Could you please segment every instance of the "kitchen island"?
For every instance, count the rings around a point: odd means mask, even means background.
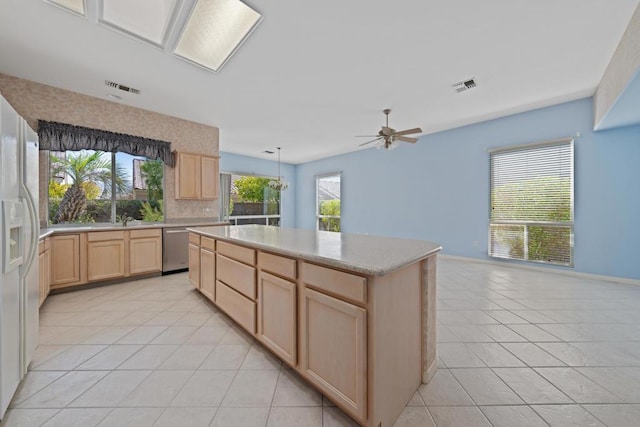
[[[363,426],[391,427],[422,382],[428,382],[437,368],[435,325],[436,258],[441,246],[425,241],[252,225],[238,226],[202,227],[189,228],[189,280],[203,294],[278,357]]]

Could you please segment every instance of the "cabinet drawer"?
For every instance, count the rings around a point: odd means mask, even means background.
[[[161,230],[159,229],[139,229],[137,230],[130,230],[129,235],[131,239],[144,238],[160,237],[161,235]]]
[[[193,233],[189,233],[189,243],[199,246],[200,246],[200,235]]]
[[[295,280],[297,276],[296,260],[280,256],[262,252],[258,252],[258,257],[261,270],[267,271],[287,278]]]
[[[44,240],[40,240],[38,246],[38,254],[41,254],[45,252],[46,248],[45,242]]]
[[[252,334],[256,333],[256,303],[250,300],[219,281],[216,281],[216,304],[240,325]]]
[[[217,279],[239,292],[254,300],[256,299],[256,269],[221,255],[219,253],[216,255],[217,273]]]
[[[216,242],[214,239],[206,237],[202,236],[204,237],[201,237],[201,244],[200,242],[201,247],[207,249],[211,251],[215,251]]]
[[[256,262],[256,255],[255,250],[222,241],[217,241],[217,249],[218,253],[222,254],[228,257],[245,263],[254,266]]]
[[[365,304],[367,296],[366,293],[366,278],[359,276],[303,262],[301,269],[301,275],[304,282],[314,287],[335,295],[358,303]]]
[[[93,232],[89,232],[87,236],[89,242],[105,241],[112,240],[124,240],[124,230],[120,231],[113,231]]]
[[[45,238],[44,241],[44,248],[45,250],[49,250],[51,247],[51,239],[49,238]]]

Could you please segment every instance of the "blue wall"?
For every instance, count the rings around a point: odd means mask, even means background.
[[[575,141],[575,271],[640,279],[640,126],[593,132],[592,99],[589,98],[425,136],[416,145],[404,144],[392,151],[369,149],[303,164],[296,167],[295,203],[296,227],[315,228],[315,175],[342,171],[342,227],[344,232],[363,233],[424,239],[441,243],[446,254],[487,259],[489,187],[489,161],[486,149],[554,139],[582,134]]]
[[[220,172],[234,172],[275,177],[278,172],[276,161],[267,160],[229,153],[220,152]],[[295,178],[296,168],[294,165],[283,163],[281,165],[281,173],[285,181],[289,183],[289,188],[282,193],[282,203],[281,222],[283,227],[295,227],[296,216],[295,211],[295,204],[296,182]]]

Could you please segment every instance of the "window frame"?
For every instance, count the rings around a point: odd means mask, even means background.
[[[574,137],[567,137],[547,141],[493,148],[488,150],[489,176],[488,209],[488,218],[487,253],[490,258],[524,262],[529,262],[564,267],[574,267],[575,214],[575,141]],[[568,145],[571,151],[570,164],[571,179],[570,192],[570,221],[541,221],[519,220],[492,220],[492,202],[493,192],[492,155],[497,154],[520,151],[524,152],[530,149],[532,149]],[[565,227],[570,229],[569,238],[569,262],[565,263],[533,259],[529,259],[528,250],[528,226],[549,226],[561,228]],[[492,253],[492,225],[503,225],[524,226],[523,241],[523,258],[506,256],[502,256]]]
[[[239,215],[233,216],[220,211],[219,216],[220,219],[233,225],[238,225],[238,221],[243,219],[252,220],[264,219],[266,225],[281,227],[283,215],[282,210],[282,197],[283,191],[279,190],[278,209],[278,214],[250,215]],[[221,175],[254,177],[261,178],[267,178],[273,181],[277,181],[279,177],[252,172],[226,171],[220,171],[218,178],[221,185]],[[222,196],[223,198],[222,190],[223,192],[222,185],[218,186],[221,190],[220,197],[220,209],[222,209]],[[270,224],[273,219],[277,219],[278,224]],[[229,199],[231,199],[231,195],[229,195]]]
[[[342,232],[342,223],[341,219],[342,211],[342,196],[343,190],[342,171],[338,171],[334,172],[321,174],[315,176],[315,227],[316,231],[328,231],[326,230],[320,230],[320,220],[323,218],[332,218],[340,220],[340,232]],[[320,212],[319,187],[319,181],[323,178],[332,177],[334,176],[338,176],[340,180],[340,215],[337,216],[333,215],[321,215]]]
[[[117,192],[116,183],[113,177],[115,177],[117,168],[116,159],[118,153],[126,154],[134,158],[144,158],[148,160],[155,160],[149,159],[143,156],[133,155],[123,152],[102,151],[110,156],[111,166],[110,170],[112,179],[111,180],[110,198],[103,201],[109,200],[110,204],[110,222],[95,222],[89,224],[100,225],[113,225],[118,224],[117,207]],[[50,199],[49,194],[49,185],[51,178],[51,162],[50,153],[55,152],[59,153],[63,151],[46,150],[47,156],[47,163],[46,186],[47,190],[46,205],[46,222],[48,227],[86,227],[87,223],[78,222],[58,224],[52,224],[49,212]],[[163,194],[166,190],[166,166],[163,162],[162,186]],[[150,224],[163,223],[166,219],[166,204],[163,210],[163,220],[159,221],[145,222]],[[81,149],[77,150],[65,150],[63,153],[85,151],[98,151],[90,149]],[[131,178],[133,183],[133,174]]]

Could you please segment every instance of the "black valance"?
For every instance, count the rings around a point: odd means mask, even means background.
[[[150,159],[161,159],[168,166],[174,166],[174,160],[171,150],[170,143],[162,141],[141,137],[61,123],[39,120],[38,131],[40,150],[60,151],[94,150],[109,152],[123,152],[133,155],[144,156]]]

